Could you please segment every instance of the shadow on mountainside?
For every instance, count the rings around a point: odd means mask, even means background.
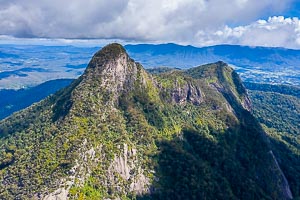
[[[156,178],[152,186],[152,193],[137,198],[141,200],[146,199],[255,199],[288,199],[288,192],[282,175],[271,155],[270,149],[276,150],[275,153],[279,158],[283,155],[288,158],[283,162],[279,162],[290,183],[294,197],[299,196],[300,187],[297,179],[299,172],[299,159],[282,144],[267,137],[262,128],[255,118],[247,110],[239,110],[243,112],[240,116],[240,124],[235,127],[228,128],[225,133],[214,130],[197,130],[190,128],[183,130],[183,137],[174,139],[170,141],[163,141],[159,142],[160,154],[156,156],[157,163],[156,170]]]
[[[298,153],[299,154],[296,154],[290,150],[289,145],[288,147],[289,144],[285,142],[277,140],[274,138],[270,138],[270,140],[275,157],[276,157],[279,164],[289,183],[290,188],[292,192],[293,196],[295,200],[300,200],[300,181],[299,183],[300,177],[300,155],[299,157],[300,145],[296,146]]]

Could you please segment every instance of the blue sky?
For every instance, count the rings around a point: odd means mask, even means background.
[[[300,1],[298,0],[296,0],[292,2],[290,7],[285,11],[282,14],[288,17],[300,17]]]
[[[31,0],[0,0],[0,43],[69,44],[92,45],[97,42],[114,41],[122,41],[126,43],[161,43],[172,42],[182,44],[189,44],[197,46],[206,46],[220,44],[236,44],[254,46],[282,47],[300,49],[300,0],[142,0],[74,0],[70,1],[54,0],[45,0],[41,1]]]

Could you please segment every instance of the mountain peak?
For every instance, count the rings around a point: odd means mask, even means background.
[[[222,61],[219,61],[215,63],[217,66],[228,66],[228,64]]]
[[[122,56],[123,60],[127,60],[128,58],[126,51],[123,46],[117,43],[113,43],[104,47],[96,53],[94,55],[87,68],[86,72],[89,71],[89,68],[102,68],[103,70],[103,67],[107,66],[107,64],[120,59]]]
[[[118,76],[125,72],[127,67],[128,67],[128,63],[133,62],[133,60],[129,58],[129,57],[122,45],[116,43],[112,43],[104,47],[96,53],[95,53],[86,70],[84,73],[84,77],[92,77],[96,78],[103,75],[108,74],[115,76]]]
[[[73,82],[63,93],[59,95],[53,110],[55,114],[53,118],[54,121],[64,117],[73,110],[78,113],[89,113],[94,102],[90,102],[90,96],[96,96],[100,94],[107,94],[103,98],[107,104],[111,105],[116,104],[119,95],[124,92],[132,89],[134,83],[137,78],[139,65],[130,59],[122,45],[114,43],[104,47],[96,53],[94,55],[88,65],[82,76]],[[82,110],[82,104],[89,105]],[[81,112],[77,112],[78,108]]]
[[[93,56],[96,57],[101,57],[105,56],[106,57],[110,57],[112,58],[117,57],[123,54],[126,54],[126,51],[122,45],[117,43],[111,43],[104,47]]]
[[[110,103],[113,104],[117,103],[118,97],[125,92],[130,91],[134,88],[134,85],[140,85],[145,83],[145,79],[148,79],[145,71],[141,65],[129,57],[122,45],[115,43],[108,45],[104,47],[94,55],[84,73],[80,78],[80,83],[76,86],[76,90],[74,94],[77,94],[79,100],[81,101],[91,94],[105,93],[108,95],[104,98]],[[139,83],[135,83],[138,79]]]

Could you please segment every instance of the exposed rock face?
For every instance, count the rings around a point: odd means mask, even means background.
[[[110,166],[108,170],[109,185],[114,185],[121,193],[121,187],[117,185],[119,185],[120,180],[116,178],[115,173],[119,174],[122,179],[128,183],[130,192],[135,192],[136,194],[140,194],[147,193],[149,190],[150,182],[149,178],[145,177],[145,176],[138,160],[137,155],[136,149],[132,148],[131,150],[128,150],[128,145],[124,144],[120,155],[115,155],[114,159]]]
[[[114,93],[119,93],[127,90],[133,87],[134,82],[139,78],[144,78],[142,77],[137,77],[139,73],[138,72],[142,71],[145,73],[141,66],[133,61],[127,54],[125,50],[121,45],[117,44],[110,44],[95,54],[88,66],[83,76],[83,82],[95,81],[97,80],[101,82],[101,87],[106,89]]]
[[[201,90],[196,86],[190,83],[189,83],[181,87],[175,88],[172,92],[172,100],[174,103],[183,104],[189,102],[195,105],[200,105],[200,104],[203,100],[202,93],[201,95]]]
[[[253,110],[252,109],[252,104],[250,99],[248,95],[248,93],[244,98],[241,103],[242,103],[243,108],[249,111]]]
[[[293,199],[293,196],[291,192],[289,184],[287,180],[278,163],[276,158],[273,153],[273,151],[268,152],[270,153],[273,159],[274,163],[275,163],[274,168],[273,170],[275,171],[279,171],[281,182],[280,180],[281,184],[281,188],[283,196],[283,198],[287,200],[292,199]]]
[[[114,159],[111,165],[108,170],[110,179],[113,181],[114,177],[113,173],[116,172],[125,180],[127,180],[130,178],[130,174],[129,173],[131,169],[129,168],[128,161],[128,156],[132,156],[133,155],[129,152],[128,151],[128,147],[126,143],[125,145],[124,143],[123,154],[119,155],[115,155]]]
[[[68,192],[67,190],[63,188],[60,188],[58,189],[52,193],[48,195],[43,199],[45,200],[64,200],[68,199]]]

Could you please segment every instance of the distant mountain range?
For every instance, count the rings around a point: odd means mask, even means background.
[[[228,63],[233,66],[238,73],[239,73],[243,80],[248,82],[285,84],[300,85],[300,50],[296,50],[280,48],[254,47],[233,45],[220,45],[208,47],[203,47],[199,48],[191,46],[182,46],[174,44],[160,44],[156,45],[146,44],[141,44],[139,45],[126,45],[125,47],[133,58],[147,67],[168,66],[168,67],[187,68],[194,67],[203,64],[215,62],[219,60]]]
[[[156,45],[146,44],[141,44],[137,45],[126,45],[125,48],[131,57],[142,64],[147,68],[159,67],[164,66],[182,68],[184,69],[218,61],[223,61],[234,67],[244,81],[262,83],[277,84],[300,85],[300,50],[295,50],[279,48],[253,47],[229,45],[221,45],[201,48],[190,46],[184,46],[173,44],[160,44]],[[76,78],[82,74],[90,58],[97,48],[78,47],[68,46],[38,46],[16,45],[0,45],[0,89],[17,89],[40,84],[48,80],[67,78]]]

